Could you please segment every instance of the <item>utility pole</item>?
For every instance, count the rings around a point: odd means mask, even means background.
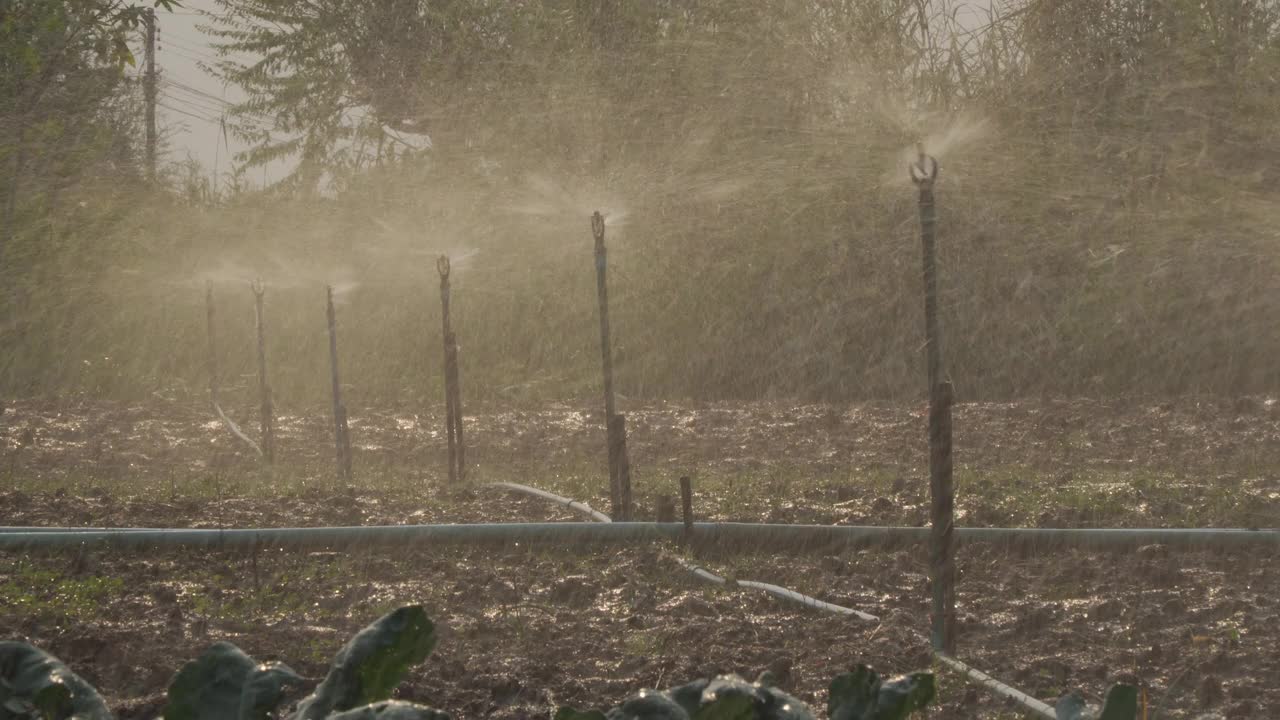
[[[154,182],[156,177],[156,144],[157,140],[156,123],[157,79],[155,62],[157,29],[154,9],[148,9],[145,18],[146,37],[145,48],[145,71],[144,86],[146,109],[146,165],[149,181]]]

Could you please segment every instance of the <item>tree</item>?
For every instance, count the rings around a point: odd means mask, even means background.
[[[65,166],[92,139],[89,125],[122,88],[123,67],[135,63],[128,41],[154,9],[125,0],[11,0],[0,7],[0,161],[0,178],[3,182],[3,199],[0,203],[0,258],[13,235],[20,190],[47,179],[46,172],[59,165],[58,175],[68,172]],[[154,0],[153,8],[173,9],[178,0]]]

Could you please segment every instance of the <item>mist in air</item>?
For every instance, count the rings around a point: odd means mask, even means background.
[[[1280,705],[1275,527],[1280,524],[1280,190],[1280,6],[1259,2],[1150,0],[624,0],[307,2],[303,0],[10,0],[0,5],[0,512],[0,702],[0,716],[69,716],[72,689],[87,717],[222,717],[208,708],[250,708],[261,717],[445,717],[531,718],[632,717],[642,705],[679,717],[774,712],[855,720],[869,714],[877,670],[891,684],[877,694],[947,718],[1073,717],[1112,698],[1115,718],[1274,718]]]

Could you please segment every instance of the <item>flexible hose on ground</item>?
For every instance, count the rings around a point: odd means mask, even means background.
[[[262,449],[256,442],[243,433],[237,425],[226,414],[215,400],[212,404],[215,411],[228,431],[245,443],[260,457],[264,456]]]
[[[489,487],[495,487],[531,495],[550,501],[591,517],[595,522],[612,523],[611,517],[593,509],[589,505],[536,488],[515,483],[505,482],[489,483]]]
[[[860,611],[826,602],[779,586],[752,581],[735,580],[732,584],[741,587],[760,590],[774,597],[829,612],[854,616],[867,621],[878,621],[877,617]],[[514,483],[501,482],[489,484],[491,486],[532,495],[589,515],[600,522],[613,522],[608,516],[592,509],[586,504],[539,489]],[[700,567],[689,564],[677,557],[677,562],[703,580],[722,585],[730,584],[724,579]]]

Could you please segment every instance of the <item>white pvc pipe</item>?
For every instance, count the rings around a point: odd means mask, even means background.
[[[878,617],[858,610],[830,603],[772,584],[743,580],[736,581],[739,586],[761,590],[775,597],[787,600],[836,614],[852,615],[866,621],[875,622],[879,621]]]
[[[761,590],[775,597],[834,613],[852,615],[868,621],[878,621],[877,617],[852,609],[826,602],[771,584],[740,580],[734,582],[737,586]],[[489,485],[539,497],[591,516],[600,522],[612,522],[610,517],[574,500],[532,487],[514,483],[500,482]],[[726,580],[698,566],[687,563],[678,557],[677,562],[696,576],[706,581],[721,585],[728,584]]]
[[[602,523],[502,523],[329,527],[283,527],[198,530],[186,528],[61,528],[17,527],[0,528],[0,548],[26,545],[34,534],[50,535],[41,544],[51,546],[84,540],[62,536],[92,535],[94,541],[142,545],[194,546],[256,542],[296,546],[325,543],[338,545],[385,541],[424,542],[460,542],[502,539],[511,541],[561,543],[572,541],[621,542],[678,540],[686,536],[683,523]],[[1229,548],[1280,551],[1280,531],[1233,529],[1050,529],[1028,528],[956,528],[955,537],[961,543],[1025,544],[1033,549],[1047,550],[1065,547],[1092,548],[1117,548],[1164,543],[1172,548],[1195,549]],[[915,544],[929,541],[929,527],[904,527],[698,522],[692,528],[699,541],[733,546],[768,545]],[[121,538],[132,535],[140,536],[126,543]]]
[[[212,404],[214,409],[228,431],[241,440],[254,450],[259,457],[263,457],[264,453],[258,444],[242,432],[238,426],[229,418],[217,402],[215,400]]]
[[[1049,705],[972,667],[941,652],[934,652],[935,657],[950,668],[965,675],[969,678],[995,694],[1018,703],[1024,708],[1032,713],[1048,720],[1056,720],[1057,716],[1055,709]]]
[[[695,564],[690,563],[682,558],[677,557],[675,560],[679,565],[693,574],[697,577],[705,581],[723,586],[728,583],[725,579]]]
[[[489,483],[489,486],[501,488],[534,496],[547,500],[591,517],[595,522],[612,523],[611,517],[593,509],[589,505],[574,500],[532,487],[515,483],[503,482]]]

